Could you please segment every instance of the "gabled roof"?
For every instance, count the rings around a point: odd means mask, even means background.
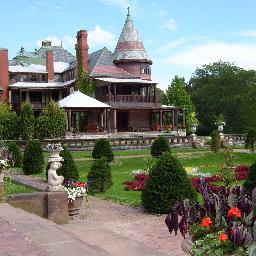
[[[137,61],[152,63],[152,62],[147,53],[136,29],[134,26],[130,16],[129,10],[128,8],[128,12],[126,20],[121,33],[115,49],[114,56],[114,62],[118,62]]]
[[[73,93],[61,100],[59,102],[60,107],[67,108],[110,108],[110,106],[95,99],[84,94],[79,91],[74,91]]]
[[[113,53],[110,51],[105,47],[102,49],[97,51],[90,54],[88,60],[89,72],[88,72],[90,77],[106,77],[127,78],[132,78],[132,75],[128,73],[121,68],[117,66],[117,65],[113,63]]]

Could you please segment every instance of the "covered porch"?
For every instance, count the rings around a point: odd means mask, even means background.
[[[110,106],[84,94],[79,91],[76,91],[71,94],[65,98],[59,101],[60,106],[65,110],[66,114],[66,131],[77,131],[93,133],[102,132],[109,132],[110,130],[109,116],[110,110]],[[83,128],[79,130],[79,122],[86,116],[88,122],[82,124]]]

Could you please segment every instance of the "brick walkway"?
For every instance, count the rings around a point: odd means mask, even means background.
[[[44,251],[31,241],[15,230],[6,222],[1,218],[0,219],[0,231],[1,229],[0,236],[0,256],[49,256],[49,254]]]

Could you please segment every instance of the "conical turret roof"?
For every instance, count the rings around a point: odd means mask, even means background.
[[[147,53],[145,49],[137,31],[133,24],[133,22],[130,16],[129,9],[128,7],[128,12],[126,20],[118,41],[115,49],[114,56],[114,63],[134,61],[145,62],[146,62],[151,64],[152,62]]]

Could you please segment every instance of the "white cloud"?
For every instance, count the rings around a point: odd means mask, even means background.
[[[191,47],[186,50],[182,52],[177,53],[173,55],[168,58],[166,58],[164,62],[170,64],[179,66],[185,68],[189,68],[194,69],[203,65],[218,61],[220,60],[235,63],[235,65],[239,66],[246,69],[255,69],[256,65],[256,44],[232,44],[219,42],[211,40],[203,44]]]
[[[139,8],[139,5],[137,0],[99,0],[99,1],[109,5],[113,5],[118,7],[122,9],[123,10],[127,10],[127,7],[130,7],[133,13],[137,12]]]
[[[115,35],[112,33],[108,31],[104,30],[98,25],[96,25],[94,30],[88,32],[88,37],[89,47],[94,47],[99,45],[104,46],[112,46],[116,43],[115,39]]]
[[[256,30],[245,30],[247,31],[243,31],[237,34],[237,35],[242,36],[256,38]]]
[[[113,46],[116,42],[115,41],[115,35],[112,33],[103,29],[98,25],[96,25],[94,30],[88,31],[88,41],[89,47]],[[43,40],[48,40],[52,41],[52,45],[55,46],[59,46],[62,44],[65,49],[70,49],[74,50],[75,49],[76,39],[75,37],[65,36],[59,37],[55,35],[53,36],[48,36],[47,38],[43,39],[37,41],[36,43],[37,47],[41,47],[42,43]]]
[[[177,24],[175,20],[173,19],[170,19],[166,20],[164,23],[163,21],[162,28],[166,28],[172,31],[178,30],[177,29]]]

